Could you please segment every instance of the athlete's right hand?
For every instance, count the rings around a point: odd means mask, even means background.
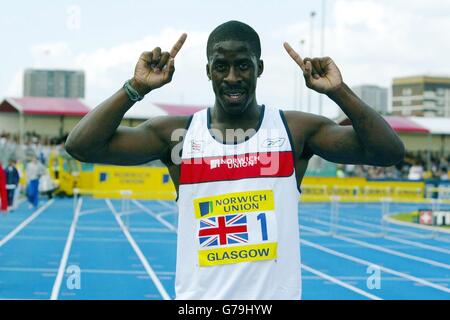
[[[153,51],[143,52],[140,57],[136,65],[133,80],[132,78],[131,85],[142,95],[143,95],[170,82],[175,71],[174,62],[175,57],[183,45],[187,37],[187,33],[183,33],[181,36],[172,48],[170,52],[161,52],[161,47],[156,47]]]

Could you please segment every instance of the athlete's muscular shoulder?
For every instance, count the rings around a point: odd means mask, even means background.
[[[191,116],[161,116],[155,117],[150,119],[143,123],[144,130],[149,130],[153,132],[163,141],[168,144],[171,142],[173,133],[178,129],[182,130],[187,128],[188,122]]]
[[[329,119],[324,117],[309,113],[297,111],[284,111],[285,116],[291,131],[291,133],[297,137],[304,137],[306,140],[311,136],[318,130],[320,129],[320,126],[330,121]]]
[[[327,118],[309,113],[302,112],[298,111],[283,111],[296,149],[297,153],[300,157],[308,160],[313,154],[312,150],[308,147],[308,142],[311,136],[312,136],[320,129],[321,125],[329,121]]]

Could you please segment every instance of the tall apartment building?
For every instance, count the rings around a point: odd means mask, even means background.
[[[53,70],[31,69],[26,69],[24,75],[24,90],[23,95],[26,96],[55,97],[78,98],[85,98],[85,76],[83,71],[63,70]]]
[[[423,76],[416,76],[397,78],[393,78],[392,91],[392,102],[393,114],[407,116],[429,116],[450,117],[450,77]]]
[[[352,87],[352,89],[358,97],[371,107],[375,109],[378,112],[382,114],[388,114],[388,89],[384,87],[380,87],[375,85],[360,85]]]

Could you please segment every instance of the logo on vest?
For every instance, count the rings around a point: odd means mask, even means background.
[[[285,138],[276,138],[272,139],[267,139],[263,141],[261,146],[267,148],[271,148],[280,147],[284,144],[285,140]]]
[[[244,168],[253,166],[257,165],[259,160],[260,160],[260,156],[254,155],[248,155],[241,157],[234,158],[236,157],[231,158],[219,159],[214,159],[210,161],[210,169],[215,169],[221,167],[221,165],[226,165],[228,169],[239,168]]]
[[[199,153],[203,152],[203,141],[201,140],[191,140],[191,153]]]

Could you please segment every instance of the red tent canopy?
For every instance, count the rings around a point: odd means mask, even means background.
[[[386,121],[396,132],[401,133],[429,133],[429,130],[423,127],[409,119],[405,117],[397,116],[382,116]],[[340,125],[351,125],[351,121],[347,118],[339,122]]]
[[[0,112],[20,112],[27,115],[42,115],[65,116],[83,116],[91,110],[83,102],[78,99],[70,98],[33,97],[24,97],[22,98],[6,98],[0,105]]]
[[[155,105],[165,111],[169,115],[191,115],[196,112],[205,108],[207,107],[205,106],[193,105],[178,105],[172,104],[154,103]]]

